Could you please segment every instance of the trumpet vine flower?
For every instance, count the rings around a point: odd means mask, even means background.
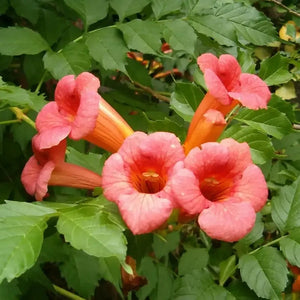
[[[204,143],[200,148],[196,147],[191,150],[183,162],[176,163],[171,182],[171,187],[174,193],[175,200],[183,215],[195,216],[199,214],[198,221],[200,228],[213,238],[229,242],[237,241],[250,232],[254,225],[257,212],[265,205],[268,195],[268,189],[263,175],[260,169],[252,163],[249,147],[247,143],[239,143],[234,140],[229,138],[223,140],[219,143],[215,142]]]
[[[117,153],[112,154],[107,160],[104,165],[102,173],[102,185],[104,189],[104,194],[108,200],[115,202],[118,206],[121,214],[129,229],[135,234],[139,234],[148,233],[160,227],[169,217],[174,207],[173,200],[173,195],[171,191],[170,182],[173,175],[173,168],[176,163],[184,159],[184,152],[179,140],[174,134],[166,132],[156,132],[149,135],[142,132],[136,132],[127,138]]]
[[[83,72],[76,78],[72,75],[64,76],[58,83],[55,92],[55,100],[45,105],[38,115],[36,121],[36,126],[39,134],[36,142],[41,150],[57,145],[64,139],[68,137],[75,140],[84,139],[111,152],[117,151],[126,137],[134,132],[123,118],[97,93],[100,83],[99,79],[92,74],[87,72]]]
[[[36,200],[41,201],[47,194],[48,186],[62,186],[89,189],[93,189],[101,186],[102,180],[101,176],[83,167],[73,164],[65,162],[66,140],[63,140],[57,145],[47,149],[39,149],[37,145],[37,136],[33,137],[32,144],[34,155],[29,159],[24,168],[21,175],[21,181],[29,195],[35,196]]]
[[[200,143],[213,141],[209,134],[210,131],[205,132],[208,139],[202,138],[204,132],[203,127],[203,117],[209,109],[216,110],[222,113],[224,117],[236,106],[240,104],[250,109],[258,109],[267,108],[267,104],[271,96],[271,94],[266,84],[257,76],[253,74],[242,73],[241,68],[237,60],[231,55],[227,54],[221,55],[219,59],[212,54],[207,53],[198,57],[197,62],[201,70],[204,74],[205,81],[208,91],[198,107],[192,119],[184,146],[186,154],[193,148],[202,144]],[[213,127],[209,130],[215,130]]]

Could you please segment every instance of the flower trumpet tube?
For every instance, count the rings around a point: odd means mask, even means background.
[[[96,145],[105,149],[111,152],[116,152],[119,148],[127,136],[134,132],[121,116],[99,95],[97,91],[100,86],[100,80],[92,74],[87,72],[83,72],[76,78],[72,75],[64,76],[58,83],[55,92],[55,100],[45,105],[38,115],[36,121],[36,126],[39,134],[36,143],[40,149],[46,149],[58,145],[61,141],[67,137],[75,140],[84,139],[91,141]],[[106,132],[101,133],[102,130]]]
[[[226,122],[223,115],[220,111],[212,109],[208,109],[202,116],[198,121],[196,125],[188,134],[185,141],[184,145],[183,145],[185,153],[188,154],[191,149],[202,144],[206,142],[212,142],[217,140],[223,131],[226,125]]]
[[[62,140],[59,144],[48,149],[40,150],[36,144],[37,136],[35,136],[32,141],[34,155],[29,159],[24,168],[21,175],[21,180],[26,190],[30,195],[35,196],[36,200],[41,201],[46,195],[48,190],[48,186],[62,186],[89,189],[93,189],[102,185],[102,177],[99,175],[83,167],[70,163],[64,162],[66,146],[66,140]]]
[[[183,162],[176,163],[173,176],[171,182],[171,186],[177,204],[183,215],[195,216],[199,214],[198,221],[201,229],[207,233],[212,238],[229,242],[237,241],[250,232],[254,225],[257,212],[265,205],[268,195],[268,189],[263,175],[260,169],[252,163],[249,147],[247,143],[239,143],[234,140],[229,138],[223,140],[219,143],[214,142],[202,144],[201,149],[197,147],[191,150]]]
[[[127,123],[102,97],[99,104],[99,111],[96,122],[96,125],[92,132],[85,136],[84,139],[110,152],[115,152],[119,149],[125,138],[133,133],[133,131]]]
[[[104,194],[107,199],[114,202],[118,205],[122,217],[131,231],[135,234],[139,234],[148,233],[160,227],[169,217],[174,207],[173,196],[170,186],[170,181],[173,175],[173,168],[176,162],[184,160],[184,152],[179,140],[174,134],[166,132],[156,132],[149,135],[142,132],[136,132],[125,140],[118,152],[111,155],[107,160],[104,165],[102,173]]]
[[[201,70],[204,74],[205,81],[208,91],[198,107],[192,119],[184,146],[187,154],[194,146],[200,146],[201,143],[211,141],[209,134],[206,134],[208,138],[207,141],[201,138],[202,132],[196,128],[199,128],[198,124],[202,122],[204,114],[211,109],[216,110],[222,113],[224,117],[236,106],[240,104],[250,109],[256,109],[267,108],[267,104],[271,96],[271,94],[266,84],[257,76],[252,74],[242,73],[241,68],[236,59],[230,54],[221,55],[219,59],[212,54],[207,53],[198,57],[197,62]],[[195,140],[199,137],[199,141],[198,145],[190,145],[189,141],[193,135],[197,136],[192,138]]]

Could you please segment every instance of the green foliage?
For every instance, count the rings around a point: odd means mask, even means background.
[[[272,217],[279,229],[283,232],[289,231],[290,229],[294,229],[298,227],[300,221],[298,217],[300,208],[300,195],[299,197],[300,189],[299,178],[291,185],[285,186],[280,189],[278,194],[272,198]]]
[[[87,52],[87,48],[85,44],[79,43],[71,43],[66,46],[62,51],[56,53],[51,51],[49,51],[44,55],[43,60],[45,65],[45,69],[49,71],[55,79],[59,79],[66,75],[72,74],[77,75],[85,71],[90,69],[91,65],[91,61],[90,57]]]
[[[172,93],[171,98],[170,104],[171,106],[177,114],[181,116],[185,121],[191,121],[192,118],[196,109],[204,96],[204,95],[200,88],[195,85],[194,85],[187,83],[177,83],[175,89],[176,90]]]
[[[248,254],[242,257],[241,258],[239,264],[242,279],[247,283],[250,288],[254,290],[256,294],[260,297],[271,299],[280,299],[280,293],[285,287],[287,283],[287,274],[288,272],[284,258],[281,255],[279,251],[271,247],[267,247],[260,250],[253,254]]]
[[[299,4],[295,0],[282,2],[289,10],[279,7],[274,1],[206,0],[63,0],[1,0],[0,5],[0,207],[0,299],[55,299],[60,292],[65,298],[67,290],[86,299],[96,299],[100,295],[108,299],[116,297],[127,299],[171,300],[218,299],[293,299],[297,297],[292,288],[293,278],[287,269],[288,263],[300,268],[300,205],[299,184],[300,180],[299,89],[299,42],[296,38],[299,31],[291,22],[285,26],[290,39],[285,40],[280,30],[286,22],[292,20],[299,26]],[[31,139],[36,132],[34,122],[37,114],[48,101],[53,100],[57,80],[68,74],[77,75],[85,71],[91,72],[101,80],[100,94],[135,130],[147,132],[166,131],[174,133],[184,143],[190,121],[207,91],[203,74],[197,64],[197,57],[206,52],[217,55],[230,54],[236,57],[243,72],[256,74],[270,86],[272,96],[267,109],[254,110],[238,107],[226,117],[227,126],[219,139],[230,138],[249,144],[253,162],[263,170],[269,189],[269,199],[265,206],[257,215],[255,225],[250,233],[237,242],[228,243],[211,239],[198,227],[196,219],[184,224],[176,222],[176,211],[165,225],[154,233],[134,235],[127,229],[116,204],[104,198],[101,187],[91,191],[48,186],[49,198],[37,203],[25,191],[19,179],[25,164],[32,155]],[[81,166],[101,175],[103,165],[110,154],[84,141],[67,141],[66,162]],[[126,263],[126,255],[136,260],[136,267]],[[124,271],[130,273],[130,284],[121,277]]]
[[[70,243],[76,249],[85,251],[87,253],[99,257],[107,257],[116,256],[121,262],[125,260],[126,248],[126,240],[122,232],[122,224],[116,224],[115,219],[110,217],[108,213],[102,212],[101,207],[100,208],[92,206],[82,205],[62,211],[58,219],[57,228],[58,232],[64,235],[66,241]]]
[[[48,45],[44,39],[36,32],[28,28],[22,27],[24,28],[18,27],[11,27],[7,28],[0,28],[0,37],[1,41],[0,46],[0,53],[4,55],[12,55],[31,54],[35,54],[39,53],[48,48]]]

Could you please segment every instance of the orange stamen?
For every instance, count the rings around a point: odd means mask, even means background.
[[[134,174],[132,177],[134,185],[134,186],[139,192],[144,193],[151,194],[156,193],[160,191],[164,188],[166,181],[166,179],[162,176],[154,171],[147,171],[140,174]]]
[[[208,177],[203,180],[200,184],[200,188],[201,192],[205,198],[211,201],[220,201],[224,200],[230,196],[230,193],[232,185],[232,181],[229,179],[223,179],[219,180],[212,176],[213,177]]]

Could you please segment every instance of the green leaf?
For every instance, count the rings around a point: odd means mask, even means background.
[[[71,147],[67,147],[66,157],[66,161],[70,163],[78,165],[86,168],[96,173],[100,174],[104,162],[101,154],[98,154],[90,152],[91,153],[85,154],[80,152]]]
[[[42,58],[43,57],[40,53],[36,55],[26,55],[24,58],[23,65],[23,69],[27,80],[29,85],[38,84],[40,81],[42,77],[45,70],[44,71],[44,66]]]
[[[264,80],[266,84],[270,86],[285,83],[291,80],[293,77],[292,73],[289,72],[289,67],[290,59],[282,56],[279,52],[273,56],[264,60],[261,64],[260,70],[258,74],[259,77]]]
[[[12,217],[17,216],[50,216],[56,213],[56,210],[55,210],[51,208],[44,207],[31,203],[15,201],[12,201],[6,200],[4,205],[0,205],[0,218]]]
[[[282,113],[284,113],[287,118],[291,121],[289,122],[294,122],[295,118],[295,113],[293,109],[293,106],[287,101],[285,101],[281,98],[273,94],[270,101],[269,100],[268,106],[276,109]]]
[[[300,267],[300,227],[296,229],[291,231],[288,237],[283,238],[285,239],[280,240],[280,248],[286,258],[290,264]]]
[[[8,0],[4,0],[0,2],[0,15],[4,14],[8,8],[9,6]]]
[[[195,270],[199,270],[203,268],[207,265],[209,258],[208,252],[206,248],[188,248],[187,250],[180,258],[178,266],[178,274],[180,275],[184,275],[192,272]]]
[[[43,58],[44,63],[47,70],[52,74],[55,79],[61,79],[63,76],[71,74],[77,75],[81,73],[90,69],[91,65],[90,57],[86,45],[79,43],[70,43],[62,51],[55,53],[57,52],[48,51]]]
[[[60,263],[65,261],[68,259],[69,251],[69,247],[67,247],[67,245],[64,241],[62,236],[56,231],[56,232],[51,235],[46,237],[44,240],[38,262],[41,264],[42,263],[49,262],[54,263]]]
[[[141,0],[137,1],[133,0],[121,0],[123,1],[115,0],[110,0],[110,5],[117,13],[121,22],[123,22],[124,18],[131,15],[141,12],[144,7],[148,4],[149,4],[151,0]]]
[[[121,24],[118,27],[122,32],[128,48],[132,49],[137,50],[143,53],[156,54],[158,53],[161,47],[161,42],[160,38],[161,36],[160,31],[160,27],[157,23],[150,21],[145,21],[138,19],[136,19],[130,22]]]
[[[150,298],[156,297],[154,298],[156,299],[167,299],[171,300],[172,298],[173,281],[173,277],[172,270],[166,266],[162,265],[158,265],[157,272],[157,278],[159,278],[156,289],[152,292]]]
[[[98,258],[88,255],[84,252],[76,250],[70,247],[68,257],[60,266],[60,270],[62,275],[66,280],[69,288],[73,289],[80,295],[86,298],[90,298],[94,293],[94,291],[98,284],[98,282],[101,278],[99,265]]]
[[[64,235],[66,241],[70,243],[75,249],[82,250],[88,254],[100,257],[105,257],[116,256],[121,262],[125,260],[126,250],[126,240],[119,226],[115,225],[112,221],[110,221],[106,213],[99,207],[79,205],[79,206],[62,211],[58,220],[57,228],[60,233]]]
[[[259,297],[271,299],[281,299],[280,293],[284,290],[288,280],[287,276],[288,272],[285,260],[277,249],[271,247],[267,247],[261,249],[253,254],[249,254],[242,256],[239,262],[239,266],[241,274],[242,280],[246,282],[249,287],[254,290]]]
[[[262,164],[266,162],[274,156],[274,150],[271,143],[269,138],[264,134],[250,127],[246,126],[242,126],[238,124],[234,124],[236,125],[231,126],[222,133],[221,139],[226,138],[232,138],[240,142],[247,142],[249,145],[253,162],[256,164]]]
[[[39,16],[40,10],[39,4],[34,0],[10,0],[11,5],[15,10],[18,15],[27,19],[33,24],[35,24],[37,21]]]
[[[139,62],[133,59],[129,59],[128,57],[127,61],[126,70],[130,79],[133,81],[137,82],[145,86],[151,87],[152,86],[151,82],[151,78],[149,74],[149,72],[145,66]]]
[[[209,272],[204,269],[202,270],[196,270],[178,279],[175,285],[175,291],[172,299],[177,300],[199,300],[203,299],[220,300],[231,300],[235,299],[226,289],[214,283],[214,282]]]
[[[0,284],[0,299],[11,300],[19,300],[21,295],[21,292],[17,284],[17,281],[13,281],[9,283],[5,280]]]
[[[142,260],[138,269],[138,274],[147,278],[147,284],[139,289],[136,294],[139,300],[144,300],[149,298],[147,298],[155,288],[157,284],[158,280],[157,266],[153,263],[152,259],[148,256],[144,256]]]
[[[244,109],[239,112],[235,117],[235,119],[240,121],[252,127],[269,135],[271,135],[279,139],[283,138],[287,134],[291,132],[292,126],[288,118],[282,113],[276,109],[268,106],[268,109],[263,109],[256,111],[248,109]]]
[[[274,41],[277,39],[275,29],[269,19],[263,14],[258,11],[253,7],[245,5],[241,3],[229,3],[205,12],[205,15],[197,16],[188,17],[192,25],[198,32],[211,37],[221,44],[228,46],[234,46],[240,42],[245,43],[251,43],[257,45],[265,45]]]
[[[25,107],[28,106],[36,111],[39,111],[46,103],[43,96],[42,95],[38,95],[35,93],[28,90],[23,89],[23,88],[10,85],[4,85],[0,86],[0,107],[8,106],[21,106]]]
[[[238,300],[256,300],[260,299],[252,290],[251,291],[247,285],[239,280],[236,280],[231,283],[230,284],[227,288],[234,297]]]
[[[20,146],[22,150],[22,151],[26,151],[26,149],[31,142],[32,137],[36,134],[36,130],[32,127],[30,125],[29,127],[27,123],[23,122],[21,123],[15,124],[11,126],[11,128],[13,135],[14,139]]]
[[[158,259],[164,256],[168,255],[168,253],[176,249],[178,246],[180,240],[180,236],[179,232],[175,231],[168,234],[167,235],[164,240],[156,235],[154,236],[153,245],[153,249],[155,253],[155,254]]]
[[[175,110],[176,113],[180,116],[186,121],[190,122],[199,104],[204,96],[202,90],[195,85],[191,83],[177,83],[175,87],[175,91],[171,95],[171,99],[170,104],[171,108]]]
[[[120,70],[126,72],[125,68],[127,53],[129,51],[126,46],[119,30],[115,28],[103,28],[88,34],[86,41],[90,54],[96,61],[100,62],[104,69],[108,70]]]
[[[75,0],[77,1],[69,0],[64,0],[65,3],[79,14],[83,19],[87,26],[88,26],[106,17],[108,12],[108,1],[106,0],[96,0],[98,1],[90,0]]]
[[[250,233],[249,233],[236,244],[238,244],[249,245],[255,242],[263,236],[264,226],[264,224],[262,220],[262,216],[261,213],[257,213],[256,215],[256,219],[255,224],[253,228]]]
[[[234,28],[231,23],[224,20],[215,15],[202,15],[200,16],[192,16],[187,19],[191,25],[198,33],[203,34],[212,38],[217,42],[222,45],[229,46],[236,46],[236,35],[234,31]]]
[[[163,120],[150,120],[145,114],[144,116],[147,121],[147,127],[148,133],[160,131],[166,131],[174,133],[182,142],[185,138],[186,134],[186,128],[181,125],[180,126],[180,122],[173,121],[168,118],[164,118]]]
[[[229,277],[233,275],[236,269],[236,257],[234,254],[227,259],[223,261],[220,263],[220,267],[219,282],[222,287]]]
[[[14,216],[0,217],[0,283],[5,278],[9,281],[19,276],[34,265],[37,259],[41,249],[43,238],[43,232],[47,226],[46,221],[47,217],[31,216],[24,216]]]
[[[285,232],[291,229],[296,228],[300,226],[300,220],[299,216],[300,212],[300,177],[291,185],[285,186],[280,189],[278,195],[274,196],[271,201],[272,207],[272,218],[276,225],[277,225],[281,232]]]
[[[183,20],[178,20],[169,20],[161,22],[161,27],[163,31],[163,37],[165,38],[166,42],[170,44],[171,48],[175,50],[182,50],[190,54],[194,55],[195,48],[195,44],[197,40],[197,36],[191,26]]]
[[[49,44],[49,45],[53,45],[63,34],[64,37],[67,27],[71,25],[70,24],[66,19],[59,16],[58,14],[51,10],[47,9],[40,9],[39,15],[40,15],[39,19],[37,23],[37,29],[42,36],[46,39]]]
[[[160,19],[162,16],[175,12],[181,8],[182,4],[182,0],[152,0],[151,6],[156,19]],[[177,20],[172,20],[175,21]]]
[[[46,41],[36,32],[28,28],[22,27],[24,28],[16,27],[10,27],[8,28],[0,28],[0,53],[4,55],[12,55],[12,56],[24,54],[36,54],[41,52],[47,49],[48,45]]]
[[[98,265],[99,263],[99,271],[101,275],[101,279],[102,278],[112,283],[120,294],[122,294],[122,292],[120,288],[121,284],[121,280],[120,263],[117,259],[116,257],[108,257],[104,258],[99,258]]]

